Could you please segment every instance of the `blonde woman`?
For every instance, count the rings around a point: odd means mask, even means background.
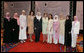
[[[48,20],[47,13],[44,13],[44,17],[42,19],[42,30],[43,38],[43,42],[47,41],[47,30]]]
[[[65,35],[65,20],[63,15],[61,13],[59,21],[60,25],[60,29],[59,36],[59,43],[63,45],[64,45],[64,43],[65,37],[64,39]]]

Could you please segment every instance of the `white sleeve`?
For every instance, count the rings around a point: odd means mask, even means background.
[[[27,15],[26,18],[26,28],[28,23],[27,24],[28,19],[27,21]]]
[[[72,24],[71,33],[74,33],[72,32],[73,28],[73,21]]]
[[[75,27],[75,29],[74,29],[76,34],[79,34],[80,26],[80,22],[78,22]]]
[[[80,27],[80,23],[79,21],[77,27],[78,33],[79,34]]]
[[[23,20],[24,20],[22,16],[20,16],[20,26],[23,27]]]
[[[20,23],[20,27],[21,25],[21,14],[19,19]]]

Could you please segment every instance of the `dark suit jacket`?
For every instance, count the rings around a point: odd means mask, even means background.
[[[41,33],[42,31],[42,19],[41,17],[40,22],[35,16],[34,21],[34,30],[39,30]],[[36,28],[37,29],[35,29],[35,28]]]

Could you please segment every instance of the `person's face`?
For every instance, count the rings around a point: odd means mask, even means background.
[[[52,16],[50,14],[49,16],[50,20]]]
[[[77,16],[74,16],[74,20],[77,20],[76,17]]]
[[[13,15],[16,17],[18,17],[18,14],[16,13]]]
[[[61,19],[63,19],[63,15],[61,13],[60,18]]]
[[[10,15],[10,13],[7,13],[6,16],[9,17]]]
[[[23,15],[25,15],[25,12],[22,12]]]
[[[31,12],[31,15],[33,15],[33,12]]]
[[[47,17],[47,14],[46,14],[43,16]]]
[[[68,20],[69,18],[67,15],[66,19]]]
[[[40,16],[40,13],[38,13],[38,16]]]
[[[54,18],[57,19],[57,17]]]

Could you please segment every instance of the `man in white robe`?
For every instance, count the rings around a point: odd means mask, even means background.
[[[26,31],[27,25],[27,21],[26,17],[25,12],[26,11],[22,10],[22,15],[20,15],[20,30],[19,35],[19,39],[21,42],[21,43],[25,42],[25,41],[27,38]]]
[[[77,35],[79,34],[80,26],[80,22],[79,22],[77,17],[75,15],[74,17],[74,21],[72,23],[72,28],[71,32],[72,36],[72,40],[71,44],[72,48],[75,48],[76,46],[77,38],[78,36]]]

